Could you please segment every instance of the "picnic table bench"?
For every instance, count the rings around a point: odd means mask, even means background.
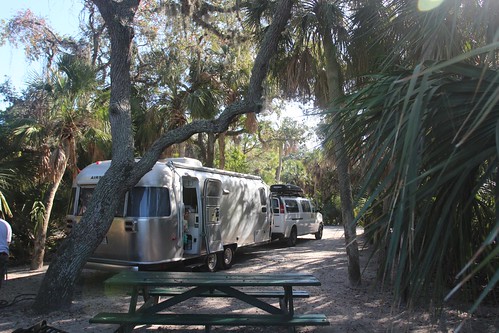
[[[294,330],[294,326],[324,326],[330,324],[324,314],[296,314],[294,310],[294,299],[309,297],[308,291],[293,290],[293,286],[317,286],[321,284],[313,275],[305,274],[231,274],[220,272],[211,273],[193,272],[165,272],[123,271],[105,281],[107,286],[124,286],[131,289],[131,295],[128,313],[100,313],[89,319],[91,323],[120,324],[120,331],[129,332],[137,325],[201,325],[205,327],[205,331],[209,332],[212,326],[283,326]],[[172,306],[195,297],[219,297],[236,298],[265,312],[264,314],[219,313],[166,313]],[[277,298],[279,302],[279,308],[261,299]],[[139,295],[144,298],[144,302],[141,306],[137,307]]]

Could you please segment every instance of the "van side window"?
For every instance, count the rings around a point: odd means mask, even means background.
[[[309,201],[305,200],[303,200],[302,202],[301,200],[302,207],[302,211],[305,212],[310,212],[312,211],[311,206]]]
[[[285,200],[286,211],[289,213],[297,213],[299,212],[298,203],[296,200],[291,199],[287,200],[289,199]]]
[[[267,204],[267,199],[266,192],[264,188],[259,188],[260,200],[262,206],[266,206]]]

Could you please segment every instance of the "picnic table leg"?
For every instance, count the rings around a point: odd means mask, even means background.
[[[138,287],[133,287],[128,313],[135,313],[138,299],[139,293]],[[134,327],[134,325],[121,325],[120,326],[114,333],[129,333],[133,331]]]
[[[293,298],[292,287],[290,286],[286,286],[284,287],[285,291],[285,297],[287,300],[288,305],[287,303],[288,314],[291,316],[295,315],[294,314],[294,307]]]
[[[284,292],[285,290],[284,296],[279,298],[279,302],[280,308],[284,314],[287,314],[293,316],[294,314],[294,309],[293,298],[292,287],[290,286],[284,286]]]
[[[279,304],[280,308],[282,311],[282,312],[286,314],[288,312],[287,307],[288,309],[287,302],[287,301],[285,297],[280,297],[279,300]]]
[[[114,333],[129,333],[133,331],[133,327],[132,327],[129,325],[121,325],[118,329],[113,332]]]
[[[292,317],[294,314],[294,307],[293,298],[292,287],[290,286],[284,286],[284,297],[280,299],[280,306],[283,311],[287,314]],[[288,332],[291,333],[295,333],[297,329],[293,326],[289,326],[291,327],[288,327]]]
[[[205,333],[210,333],[211,331],[211,325],[205,325]]]

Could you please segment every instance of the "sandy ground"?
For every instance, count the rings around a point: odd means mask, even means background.
[[[326,327],[310,327],[296,328],[299,333],[354,332],[453,332],[465,318],[461,332],[499,332],[499,309],[492,307],[483,307],[472,318],[464,311],[470,304],[451,304],[437,317],[424,310],[408,310],[402,307],[395,308],[392,304],[391,293],[375,285],[375,272],[376,266],[374,262],[366,266],[369,255],[368,251],[361,251],[361,262],[364,269],[362,287],[353,288],[349,286],[347,276],[347,262],[342,228],[336,227],[326,227],[322,241],[310,236],[300,237],[296,247],[288,248],[277,242],[262,246],[245,249],[237,252],[236,264],[227,272],[256,273],[263,274],[269,272],[297,272],[314,274],[321,282],[322,286],[302,288],[309,291],[311,298],[295,300],[295,312],[300,313],[322,313],[326,315],[331,325]],[[80,280],[74,302],[70,309],[45,315],[36,315],[30,310],[33,294],[37,292],[45,271],[31,272],[25,267],[13,267],[0,291],[0,299],[8,306],[0,305],[0,332],[11,332],[19,328],[27,328],[45,319],[49,326],[68,332],[115,332],[117,325],[90,324],[89,319],[99,312],[127,311],[129,298],[125,290],[110,290],[105,288],[104,281],[114,273],[89,270],[84,270]],[[252,313],[259,311],[232,299],[193,299],[179,305],[174,309],[179,312],[194,311],[230,311]],[[288,332],[284,328],[250,327],[213,327],[211,332]],[[150,326],[136,328],[136,332],[203,332],[203,327],[170,327]]]

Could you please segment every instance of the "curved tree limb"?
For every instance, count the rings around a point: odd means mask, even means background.
[[[110,119],[112,131],[113,157],[110,168],[97,184],[90,204],[79,223],[74,224],[70,235],[60,246],[56,257],[52,262],[45,275],[32,308],[38,313],[49,312],[70,306],[77,280],[87,260],[99,245],[112,224],[115,212],[128,189],[136,184],[144,174],[150,170],[166,147],[186,140],[196,133],[206,132],[213,133],[226,131],[234,118],[241,114],[260,111],[263,88],[262,85],[268,71],[270,61],[276,52],[280,37],[291,15],[292,0],[280,0],[272,22],[267,31],[254,64],[248,93],[243,100],[229,105],[217,120],[199,120],[168,132],[155,142],[139,162],[134,162],[134,156],[130,101],[131,86],[130,81],[130,54],[133,31],[132,22],[140,0],[93,0],[99,9],[106,23],[111,40],[111,84]]]
[[[261,45],[253,66],[248,92],[244,99],[233,103],[227,107],[217,119],[213,120],[197,120],[166,133],[153,144],[151,148],[141,159],[133,173],[136,177],[131,177],[132,186],[142,177],[145,168],[147,172],[158,159],[162,151],[167,147],[173,144],[182,142],[186,140],[196,133],[204,132],[211,133],[218,133],[226,131],[233,120],[239,115],[252,112],[259,113],[262,107],[263,83],[268,71],[271,59],[276,54],[279,41],[286,25],[291,16],[292,1],[288,0],[281,0],[277,5],[273,20],[266,33]]]

